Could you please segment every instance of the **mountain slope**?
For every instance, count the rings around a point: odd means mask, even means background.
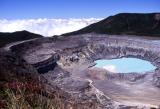
[[[0,47],[4,46],[6,44],[13,42],[19,41],[26,40],[30,39],[44,37],[42,36],[37,34],[31,33],[27,31],[16,31],[18,32],[8,33],[4,33],[0,32]]]
[[[122,13],[120,14],[116,14],[118,15],[111,16],[101,21],[90,25],[80,30],[69,33],[63,34],[65,36],[81,34],[89,33],[94,32],[94,33],[111,34],[120,34],[137,35],[155,36],[160,36],[160,13],[151,13],[147,14],[129,13]]]

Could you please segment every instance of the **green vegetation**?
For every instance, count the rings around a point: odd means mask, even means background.
[[[36,93],[38,92],[34,90],[40,89],[36,86],[36,88],[32,83],[31,87],[25,86],[28,84],[24,83],[17,82],[14,82],[10,83],[5,83],[2,88],[1,86],[0,97],[0,108],[3,109],[65,109],[64,106],[64,104],[60,98],[59,95],[54,95],[54,97],[50,98],[47,97],[42,94],[42,92]]]
[[[116,15],[112,16],[111,16],[101,21],[90,25],[80,30],[73,32],[64,34],[64,36],[74,35],[81,34],[89,33],[94,32],[92,33],[110,34],[119,35],[124,34],[128,35],[151,36],[160,36],[160,13],[139,14],[137,13],[123,13],[119,14]]]

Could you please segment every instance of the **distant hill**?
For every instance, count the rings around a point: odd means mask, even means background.
[[[0,47],[4,46],[6,44],[13,42],[19,41],[26,40],[30,39],[44,37],[42,36],[37,34],[31,33],[27,31],[16,31],[18,32],[8,33],[4,33],[0,32]]]
[[[95,33],[110,34],[114,34],[118,35],[121,34],[134,35],[138,35],[155,36],[160,36],[160,13],[150,13],[146,14],[138,13],[122,13],[112,16],[109,17],[96,23],[90,25],[84,28],[77,31],[72,32],[64,34],[63,35],[65,36],[81,34],[89,33],[93,32]]]

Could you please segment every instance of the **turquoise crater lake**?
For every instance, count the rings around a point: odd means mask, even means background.
[[[105,60],[107,59],[97,60],[94,62],[96,63],[95,67],[100,68],[106,69],[107,70],[111,72],[120,73],[128,73],[133,72],[142,73],[147,71],[151,71],[157,68],[148,61],[136,58],[118,58],[120,59],[115,59]]]

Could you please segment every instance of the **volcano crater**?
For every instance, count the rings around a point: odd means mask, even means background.
[[[21,56],[29,63],[36,67],[39,72],[43,68],[42,75],[52,86],[57,86],[66,92],[77,97],[82,101],[85,94],[89,99],[91,95],[89,93],[95,94],[99,104],[103,107],[109,106],[113,107],[121,105],[132,106],[139,106],[158,107],[160,102],[160,69],[160,48],[158,43],[156,43],[152,40],[145,38],[141,38],[129,36],[112,35],[92,34],[85,34],[81,35],[78,35],[66,37],[61,37],[54,41],[49,38],[41,38],[33,41],[15,45],[11,47],[11,51],[15,52]],[[114,59],[121,58],[124,57],[129,57],[136,58],[148,61],[152,63],[156,68],[155,70],[142,73],[122,73],[111,73],[103,69],[93,68],[95,64],[94,61],[101,59]],[[90,89],[87,94],[86,89],[90,86]],[[102,99],[102,96],[106,98],[107,99]]]

